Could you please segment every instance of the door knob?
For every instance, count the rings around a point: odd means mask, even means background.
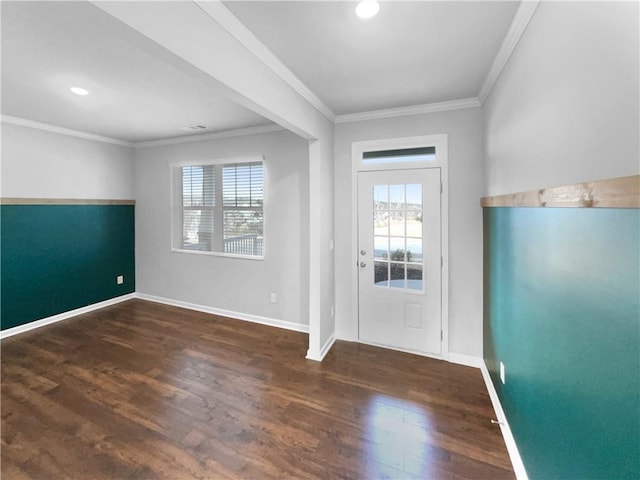
[[[366,252],[365,250],[361,250],[360,253],[360,254],[364,256],[365,254],[366,256]]]
[[[366,263],[364,262],[360,262],[360,266],[361,268],[365,268],[366,267]]]

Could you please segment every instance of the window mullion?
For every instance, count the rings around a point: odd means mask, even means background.
[[[179,183],[174,184],[176,189],[179,193],[179,206],[180,204],[179,213],[180,218],[179,221],[179,228],[175,228],[175,230],[172,234],[175,242],[179,242],[180,247],[184,248],[185,244],[184,239],[184,212],[185,208],[184,203],[184,169],[180,168],[179,171],[180,172],[179,179]],[[174,213],[178,213],[178,208],[173,208]]]
[[[222,172],[222,165],[215,165],[215,171],[214,175],[215,183],[215,194],[213,214],[214,218],[213,237],[214,251],[220,252],[224,252],[223,225],[223,190],[222,183],[223,185]]]

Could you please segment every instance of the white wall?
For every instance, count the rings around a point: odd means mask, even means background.
[[[449,168],[449,262],[450,268],[449,297],[449,352],[478,357],[482,357],[482,224],[480,200],[483,190],[483,167],[482,163],[483,145],[482,113],[480,107],[462,110],[342,124],[337,124],[334,132],[335,146],[335,232],[336,332],[338,339],[357,340],[357,320],[352,313],[353,303],[356,299],[351,284],[353,266],[351,254],[355,246],[351,244],[352,218],[352,170],[351,145],[356,141],[438,134],[448,134]]]
[[[133,199],[133,152],[131,148],[10,124],[2,122],[1,196],[5,197],[42,198],[108,199]]]
[[[309,195],[308,142],[285,130],[279,132],[173,145],[137,149],[135,159],[136,227],[136,280],[138,292],[225,310],[307,325],[309,313]],[[170,164],[176,162],[254,156],[265,156],[265,257],[263,261],[215,256],[171,252],[171,227]],[[277,304],[271,304],[269,298],[271,292],[277,293]]]
[[[320,192],[318,198],[321,208],[321,214],[320,219],[313,219],[321,225],[317,234],[320,242],[320,252],[321,268],[319,273],[320,277],[320,329],[320,346],[325,348],[335,335],[335,316],[332,316],[331,308],[335,302],[335,264],[334,249],[331,245],[334,241],[334,169],[333,154],[334,148],[332,135],[328,133],[320,143],[319,159],[320,159],[318,182]]]
[[[486,131],[486,195],[495,195],[587,181],[637,174],[640,170],[639,25],[639,2],[552,2],[542,1],[484,106]]]

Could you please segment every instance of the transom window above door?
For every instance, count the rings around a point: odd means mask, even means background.
[[[393,164],[409,162],[427,162],[436,160],[436,146],[430,146],[426,147],[397,149],[362,152],[362,165],[383,164]]]

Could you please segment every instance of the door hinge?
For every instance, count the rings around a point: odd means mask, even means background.
[[[441,342],[443,339],[443,330],[441,330]]]
[[[441,195],[443,192],[443,184],[441,181]]]
[[[443,268],[444,263],[443,256],[441,256],[441,268]]]

